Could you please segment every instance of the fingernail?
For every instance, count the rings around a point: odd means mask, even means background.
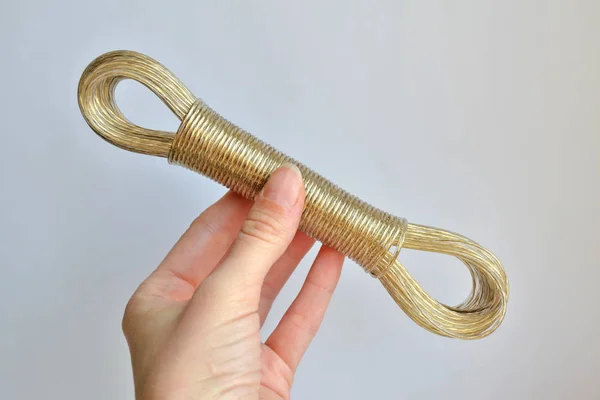
[[[296,165],[285,163],[272,174],[264,187],[262,196],[274,202],[287,209],[291,208],[297,203],[303,183],[301,172]]]

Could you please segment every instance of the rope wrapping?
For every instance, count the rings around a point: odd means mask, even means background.
[[[509,289],[507,277],[499,260],[485,248],[465,237],[445,230],[414,224],[378,209],[351,195],[299,162],[287,156],[228,121],[198,99],[166,68],[149,57],[131,51],[117,51],[100,56],[87,67],[80,80],[78,95],[80,109],[90,127],[104,139],[127,150],[168,158],[170,163],[183,166],[206,176],[248,199],[253,200],[260,191],[273,171],[285,163],[293,163],[301,170],[306,190],[306,199],[299,230],[348,256],[380,281],[403,311],[419,325],[432,332],[445,336],[464,339],[475,339],[489,335],[499,326],[505,315]],[[397,259],[402,248],[441,253],[454,256],[466,265],[473,277],[473,289],[465,301],[457,306],[447,306],[430,297]],[[115,85],[122,79],[134,79],[148,87],[167,105],[182,122],[176,134],[143,128],[130,123],[117,108],[114,96]]]
[[[253,200],[260,191],[273,171],[285,163],[293,163],[301,170],[306,190],[305,205],[299,228],[308,235],[345,254],[374,275],[381,273],[376,269],[386,267],[377,262],[394,245],[399,249],[405,225],[401,219],[376,209],[339,188],[307,167],[280,152],[224,119],[198,99],[184,118],[174,138],[169,157],[171,163],[181,165],[206,176],[248,199]]]

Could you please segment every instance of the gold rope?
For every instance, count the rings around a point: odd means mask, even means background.
[[[501,263],[491,252],[467,238],[445,230],[414,224],[384,212],[351,195],[300,163],[287,156],[226,120],[193,95],[173,74],[158,62],[144,55],[129,51],[115,51],[100,56],[86,68],[79,83],[78,98],[80,109],[90,127],[104,139],[122,148],[135,152],[169,158],[169,162],[180,165],[205,175],[249,199],[254,199],[272,172],[285,162],[295,163],[302,172],[306,189],[306,201],[300,225],[302,231],[353,259],[373,276],[378,278],[395,301],[409,317],[425,329],[444,336],[466,339],[475,339],[489,335],[499,326],[505,314],[509,288],[508,281]],[[447,306],[429,296],[397,259],[399,251],[404,248],[454,255],[468,267],[473,279],[473,288],[467,299],[458,306]],[[148,129],[134,125],[125,118],[116,105],[114,89],[121,79],[133,79],[147,86],[167,105],[182,122],[176,134]]]

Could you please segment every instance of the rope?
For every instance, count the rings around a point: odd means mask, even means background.
[[[104,139],[117,146],[135,152],[168,158],[170,163],[180,165],[206,176],[251,200],[258,194],[272,172],[285,162],[293,163],[301,169],[306,189],[306,201],[300,225],[300,230],[346,255],[379,280],[402,310],[419,325],[432,332],[445,336],[464,339],[476,339],[489,335],[501,324],[505,314],[509,290],[508,281],[501,263],[491,252],[466,237],[444,230],[410,223],[376,208],[351,195],[299,162],[287,156],[226,120],[193,95],[170,71],[156,61],[144,55],[129,51],[115,51],[100,56],[86,68],[79,83],[78,98],[80,109],[89,126]],[[447,306],[430,297],[397,259],[402,248],[447,254],[456,257],[466,265],[473,277],[473,288],[466,300],[457,306]],[[161,99],[182,122],[176,134],[135,126],[125,118],[116,105],[114,90],[118,82],[124,79],[133,79],[145,85]]]

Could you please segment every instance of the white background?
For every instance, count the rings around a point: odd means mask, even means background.
[[[76,88],[81,72],[94,57],[116,48],[144,52],[168,66],[194,93],[231,120],[378,207],[416,222],[458,231],[489,247],[503,262],[512,285],[506,322],[489,338],[470,342],[440,338],[419,328],[400,311],[379,283],[349,261],[320,332],[299,369],[292,395],[296,399],[591,399],[600,397],[600,321],[598,281],[600,277],[600,7],[599,1],[391,1],[64,1],[11,1],[0,4],[0,115],[2,146],[0,161],[0,399],[132,399],[133,389],[127,348],[119,327],[123,309],[132,292],[160,261],[194,217],[226,191],[219,185],[160,159],[128,153],[101,140],[87,127],[77,107]],[[400,258],[433,295],[451,304],[463,300],[471,286],[467,272],[456,260],[404,251]],[[136,83],[127,82],[118,86],[119,101],[126,116],[144,126],[175,130],[178,122],[156,97]],[[264,332],[268,334],[293,298],[306,274],[310,259],[300,266],[277,302]]]

